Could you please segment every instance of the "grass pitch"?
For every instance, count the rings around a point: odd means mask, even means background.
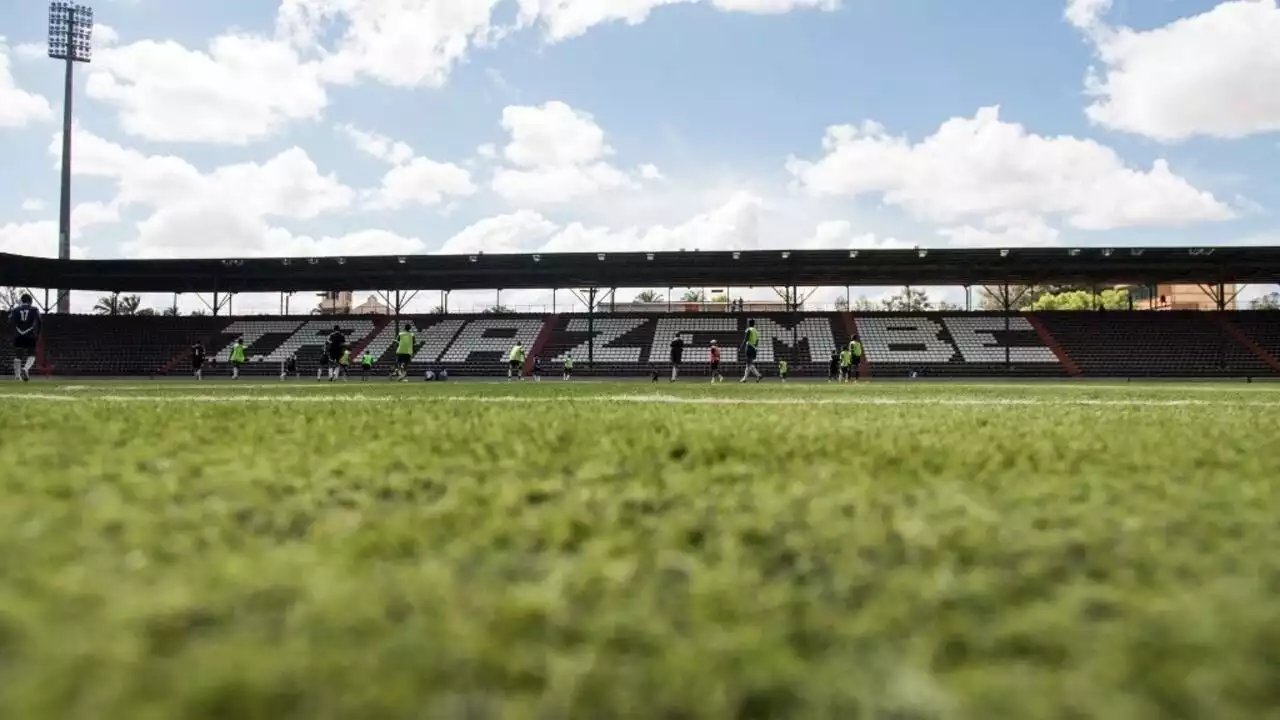
[[[553,383],[396,385],[371,383],[5,384],[0,396],[0,717],[27,720],[440,718],[637,719],[894,718],[898,720],[1280,718],[1280,392],[1264,386],[758,385]]]

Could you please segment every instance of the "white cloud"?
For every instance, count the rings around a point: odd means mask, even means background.
[[[644,164],[638,169],[638,173],[641,178],[645,180],[661,180],[665,178],[657,166],[652,164]]]
[[[0,252],[4,252],[41,257],[57,257],[59,233],[57,220],[41,220],[0,225]],[[119,216],[114,208],[98,203],[83,203],[72,208],[71,221],[71,258],[84,258],[86,254],[82,246],[74,241],[82,239],[85,231],[93,226],[118,222]]]
[[[543,26],[546,38],[551,42],[557,42],[582,35],[593,26],[618,21],[633,25],[642,24],[654,9],[662,6],[701,2],[699,0],[519,0],[520,24],[524,26],[539,23]],[[709,4],[717,10],[758,14],[781,14],[800,9],[836,10],[841,6],[840,0],[711,0]]]
[[[365,193],[364,207],[375,210],[396,209],[411,204],[438,205],[450,197],[464,197],[474,194],[477,190],[467,170],[454,164],[437,162],[421,157],[415,157],[407,163],[394,167],[384,175],[381,188]]]
[[[360,130],[349,124],[336,126],[339,131],[354,143],[358,150],[374,158],[393,164],[398,165],[408,161],[414,157],[414,150],[404,142],[398,142],[380,134]]]
[[[477,155],[482,158],[491,160],[497,158],[497,148],[495,144],[491,143],[485,143],[480,145],[476,149]]]
[[[21,205],[22,210],[30,212],[39,212],[44,210],[45,202],[37,198],[24,198]]]
[[[595,163],[585,166],[553,166],[524,170],[501,168],[495,171],[492,187],[502,197],[516,204],[554,204],[591,196],[603,190],[618,188],[629,185],[630,181],[626,175],[607,163]]]
[[[1275,0],[1236,0],[1225,2],[1204,13],[1148,31],[1085,25],[1103,66],[1100,72],[1092,69],[1086,81],[1087,92],[1095,98],[1086,110],[1090,119],[1103,126],[1172,143],[1197,135],[1236,139],[1254,134],[1280,131],[1280,33],[1280,8]]]
[[[797,249],[906,249],[912,245],[894,238],[879,238],[875,233],[858,232],[850,221],[844,220],[821,222],[812,235],[796,245]]]
[[[1040,217],[1019,213],[1011,213],[1004,216],[995,216],[984,219],[981,227],[967,226],[938,229],[938,235],[948,239],[952,244],[971,247],[1018,247],[1051,246],[1059,244],[1061,231],[1050,226]]]
[[[605,133],[590,114],[575,109],[562,102],[552,101],[540,106],[509,106],[503,110],[502,125],[510,135],[510,141],[502,150],[503,156],[513,167],[495,170],[492,186],[497,193],[509,201],[522,204],[553,204],[590,196],[608,190],[631,186],[635,183],[628,175],[603,159],[615,153],[605,140]]]
[[[113,27],[95,22],[92,38],[94,49],[100,49],[113,46],[118,44],[120,38],[118,33]]]
[[[1097,230],[1137,226],[1179,226],[1198,221],[1221,220],[1234,216],[1231,208],[1172,172],[1165,160],[1157,160],[1147,172],[1128,168],[1114,151],[1091,140],[1065,136],[1047,137],[1031,134],[1021,125],[1000,121],[998,107],[981,108],[973,118],[951,118],[929,137],[914,145],[903,137],[891,136],[881,125],[868,121],[860,127],[845,125],[829,128],[823,142],[824,156],[814,162],[791,158],[786,164],[797,184],[815,195],[856,197],[879,193],[886,203],[901,206],[919,218],[945,223],[1016,213],[1062,216],[1075,228]]]
[[[0,128],[21,128],[33,124],[51,121],[54,117],[52,108],[47,99],[40,95],[19,88],[12,74],[9,47],[4,43],[4,38],[0,35]]]
[[[364,206],[369,209],[379,210],[396,209],[412,204],[437,205],[448,199],[473,195],[477,189],[466,169],[450,163],[443,163],[416,156],[412,147],[377,133],[362,131],[347,124],[338,127],[362,152],[394,166],[384,175],[380,188],[363,192]]]
[[[292,121],[319,118],[328,101],[317,64],[304,62],[288,44],[249,35],[224,35],[212,39],[208,52],[188,49],[175,42],[147,40],[96,52],[86,87],[88,96],[116,107],[123,131],[152,141],[245,144],[275,135]]]
[[[1089,30],[1097,27],[1102,16],[1111,10],[1112,0],[1068,0],[1064,14],[1068,22],[1080,29]]]
[[[462,60],[473,46],[486,43],[492,34],[491,15],[500,0],[282,0],[277,16],[277,34],[304,52],[316,52],[321,54],[324,78],[332,82],[352,83],[365,76],[388,85],[402,87],[420,86],[439,87],[444,85],[453,67]],[[324,45],[323,36],[331,26],[339,23],[345,26],[339,40],[329,48]]]
[[[58,257],[58,222],[46,220],[25,223],[11,223],[0,225],[0,252],[42,257]],[[84,258],[85,254],[82,246],[72,243],[71,254],[73,258]]]
[[[137,226],[137,234],[123,246],[128,256],[181,257],[201,256],[208,257],[277,254],[277,244],[294,239],[288,234],[273,233],[268,218],[307,219],[349,207],[355,194],[332,174],[322,174],[306,152],[294,146],[261,163],[242,163],[223,166],[205,174],[181,158],[170,156],[152,156],[114,144],[77,127],[73,138],[77,151],[74,173],[109,179],[115,184],[115,196],[107,205],[91,205],[84,211],[87,217],[109,218],[125,207],[138,206],[154,211]],[[55,136],[48,149],[57,161],[62,146]]]

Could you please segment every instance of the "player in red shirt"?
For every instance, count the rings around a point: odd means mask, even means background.
[[[720,372],[720,350],[716,341],[712,339],[710,349],[710,367],[712,375],[711,381],[713,384],[717,382],[723,382],[723,377]]]

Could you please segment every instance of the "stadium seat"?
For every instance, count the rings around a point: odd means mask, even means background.
[[[761,338],[758,366],[768,377],[776,374],[777,360],[788,359],[794,377],[825,377],[830,354],[846,344],[855,328],[863,343],[872,377],[906,377],[914,372],[927,377],[1063,377],[1075,371],[1086,377],[1262,377],[1279,375],[1274,358],[1280,354],[1280,312],[1144,312],[1064,312],[1004,315],[996,313],[766,313],[754,315]],[[668,366],[670,341],[679,335],[686,342],[684,378],[705,377],[711,340],[718,341],[726,374],[741,373],[738,352],[748,315],[678,313],[535,316],[525,315],[413,315],[398,319],[414,326],[417,344],[412,373],[446,369],[454,378],[506,376],[506,352],[517,341],[542,358],[545,374],[558,374],[568,356],[575,358],[575,375],[611,377],[642,376]],[[354,352],[367,347],[383,371],[394,362],[396,323],[387,317],[114,317],[49,315],[42,338],[42,365],[57,376],[187,376],[191,343],[204,342],[212,362],[206,375],[220,375],[236,337],[244,337],[250,360],[246,375],[275,376],[284,357],[296,352],[301,374],[315,376],[324,339],[335,323],[345,330]],[[0,340],[0,350],[9,356],[11,335],[7,328]]]

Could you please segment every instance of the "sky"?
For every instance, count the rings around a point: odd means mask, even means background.
[[[85,258],[236,257],[432,253],[733,249],[1280,244],[1280,6],[1268,0],[676,0],[96,0],[93,62],[76,68],[72,256]],[[63,68],[46,56],[47,6],[36,1],[0,5],[0,251],[56,256]],[[503,305],[533,308],[551,302],[548,292],[504,292]],[[278,310],[275,296],[242,296],[232,306],[237,313]],[[452,309],[475,309],[494,298],[454,297]],[[73,310],[88,312],[96,294],[76,293]],[[813,298],[830,301],[845,291],[833,288]],[[957,301],[955,288],[936,296]]]

